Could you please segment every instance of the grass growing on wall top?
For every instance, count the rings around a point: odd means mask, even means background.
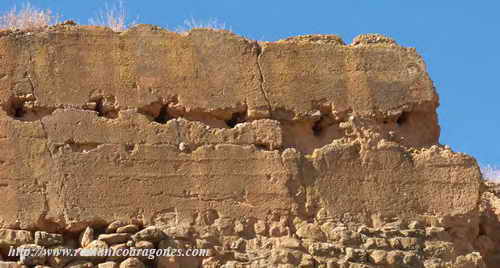
[[[94,25],[109,27],[114,31],[119,32],[123,31],[130,27],[134,26],[136,23],[135,21],[131,22],[128,22],[127,13],[126,9],[122,0],[116,2],[112,5],[108,5],[108,3],[104,3],[104,9],[98,12],[94,17],[89,19],[89,24]]]
[[[17,9],[17,7],[14,7],[5,13],[0,16],[0,28],[5,29],[9,29],[32,30],[42,28],[50,25],[58,23],[59,19],[59,15],[54,15],[50,9],[44,10],[35,7],[30,3],[28,2],[22,5],[21,9]]]
[[[29,2],[25,2],[20,9],[14,7],[0,16],[0,29],[23,30],[35,30],[44,28],[48,26],[54,25],[62,21],[60,15],[54,13],[49,9],[39,9]],[[117,0],[111,4],[105,2],[103,8],[97,12],[88,20],[88,24],[92,25],[108,27],[117,32],[121,32],[137,24],[137,19],[131,22],[123,0]],[[214,18],[205,21],[196,19],[192,17],[183,21],[183,25],[174,28],[176,32],[183,33],[195,28],[224,29],[232,30],[227,28],[225,23],[220,22]]]
[[[483,178],[488,181],[490,181],[500,183],[500,168],[491,166],[492,165],[487,165],[482,167],[481,166],[482,175],[483,173]]]

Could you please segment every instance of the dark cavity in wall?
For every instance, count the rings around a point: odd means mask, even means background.
[[[403,112],[398,118],[396,122],[398,126],[401,126],[407,122],[409,114],[407,113],[409,112]]]
[[[96,98],[95,97],[92,101],[96,104],[95,105],[94,111],[98,113],[96,114],[100,117],[103,117],[111,119],[117,118],[118,116],[118,112],[112,104],[115,100],[114,96],[103,97],[101,96]]]
[[[36,106],[36,100],[31,96],[16,96],[10,98],[9,101],[5,102],[2,107],[6,114],[16,120],[27,121],[34,121],[39,120],[45,116],[49,115],[56,109],[54,108],[40,107]]]
[[[315,137],[319,137],[321,135],[323,128],[322,123],[323,119],[321,117],[321,119],[313,123],[312,130],[313,134]]]
[[[23,103],[18,103],[20,102],[13,104],[12,111],[13,109],[12,115],[14,118],[19,119],[23,117],[25,115],[26,111],[24,110]]]
[[[159,114],[154,119],[154,121],[158,123],[163,124],[167,123],[171,118],[168,113],[168,110],[167,105],[163,105],[165,106],[161,107]]]
[[[233,113],[231,118],[225,121],[226,125],[230,128],[234,128],[238,123],[242,123],[246,122],[246,114],[242,112],[235,112],[237,113]]]
[[[25,115],[26,111],[24,107],[25,100],[19,97],[13,97],[3,105],[3,109],[9,116],[14,118],[15,119],[20,119]]]

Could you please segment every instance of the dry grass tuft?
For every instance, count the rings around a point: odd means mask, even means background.
[[[500,183],[500,168],[494,167],[490,165],[488,165],[484,167],[481,167],[481,169],[484,179],[488,181]]]
[[[127,23],[127,12],[124,6],[123,0],[122,2],[121,0],[117,2],[113,6],[109,6],[108,3],[105,3],[104,10],[102,10],[93,18],[89,19],[89,24],[94,25],[109,27],[114,31],[119,32],[123,31],[132,26],[136,24],[136,22]]]
[[[180,26],[176,28],[176,32],[183,33],[188,31],[192,29],[199,28],[217,29],[222,30],[231,30],[226,28],[226,24],[220,22],[216,19],[211,19],[205,22],[197,20],[191,17],[192,18],[184,20],[184,25]]]
[[[32,30],[39,29],[44,27],[58,23],[59,16],[52,14],[51,9],[43,10],[35,7],[30,3],[28,2],[24,4],[20,10],[15,7],[10,10],[4,14],[0,16],[0,28],[5,29],[9,29]]]

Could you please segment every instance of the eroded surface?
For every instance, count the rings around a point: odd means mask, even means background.
[[[389,38],[376,35],[362,35],[346,46],[337,36],[302,36],[272,43],[251,41],[225,31],[197,30],[181,35],[148,25],[140,25],[122,33],[116,33],[104,28],[58,25],[41,32],[29,33],[3,31],[0,35],[0,186],[2,193],[0,205],[0,226],[10,229],[43,230],[73,236],[91,226],[99,228],[115,220],[134,221],[140,228],[157,223],[157,219],[175,213],[175,226],[186,226],[197,232],[208,223],[199,223],[201,215],[215,213],[218,219],[231,222],[225,231],[218,230],[214,246],[223,246],[225,240],[244,239],[246,243],[274,243],[286,239],[297,251],[282,253],[289,257],[249,257],[250,248],[237,249],[248,257],[231,257],[219,250],[206,265],[221,265],[236,261],[250,265],[254,258],[263,259],[263,263],[312,265],[345,262],[379,265],[393,265],[384,261],[374,264],[371,249],[362,246],[371,235],[359,236],[358,227],[379,228],[396,221],[403,222],[395,229],[408,230],[404,225],[416,221],[424,228],[442,228],[448,236],[437,239],[451,248],[447,256],[425,254],[431,240],[422,233],[411,253],[418,257],[421,266],[428,260],[446,264],[483,262],[474,253],[479,230],[480,172],[474,159],[438,145],[439,131],[436,112],[438,98],[421,58],[413,49],[401,47]],[[328,235],[337,227],[347,226],[358,233],[355,247],[335,246],[336,234]],[[341,247],[337,255],[323,257],[310,248]],[[237,221],[245,223],[244,231],[235,231]],[[263,234],[253,223],[265,221]],[[385,253],[398,255],[402,264],[407,253]],[[268,254],[281,254],[276,245]],[[358,250],[364,257],[351,257]],[[306,236],[320,229],[314,237]]]

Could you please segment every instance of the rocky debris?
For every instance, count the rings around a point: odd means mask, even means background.
[[[455,267],[461,268],[472,267],[476,267],[485,268],[486,266],[483,261],[483,259],[479,253],[477,252],[473,252],[475,253],[471,253],[464,256],[459,256],[455,264],[454,263]]]
[[[301,241],[298,239],[290,237],[281,237],[278,241],[278,247],[293,249],[300,249],[301,247]]]
[[[107,250],[110,248],[108,244],[105,242],[101,240],[94,240],[85,247],[85,249],[90,249],[98,251],[100,250],[103,251]],[[94,262],[100,262],[106,260],[106,255],[100,254],[96,255],[93,255],[85,256],[85,259]]]
[[[146,226],[141,229],[138,225],[135,233],[103,233],[98,235],[99,239],[91,241],[85,248],[120,250],[129,249],[174,249],[178,250],[197,249],[208,250],[201,256],[156,256],[152,258],[145,256],[110,256],[50,257],[44,258],[30,257],[22,259],[21,263],[32,266],[37,265],[48,265],[52,267],[94,266],[111,267],[119,266],[142,267],[152,263],[160,267],[201,267],[225,267],[251,265],[264,265],[299,267],[354,267],[486,267],[482,256],[478,253],[459,254],[451,242],[451,234],[443,227],[433,226],[434,220],[427,223],[420,221],[413,221],[408,224],[391,220],[387,222],[379,222],[378,227],[352,222],[342,222],[331,219],[308,223],[298,218],[291,219],[292,223],[288,225],[290,232],[280,236],[266,231],[268,227],[279,221],[285,224],[282,219],[290,217],[275,212],[265,221],[255,221],[254,228],[248,230],[243,221],[228,217],[218,218],[208,225],[204,222],[186,227],[174,223]],[[236,223],[243,224],[244,236],[235,235]],[[28,244],[20,247],[37,249],[44,248],[40,245]],[[71,236],[81,236],[93,228],[86,228],[80,233]],[[320,211],[318,219],[325,219]],[[64,248],[59,245],[46,248]]]
[[[309,239],[317,241],[325,241],[326,237],[319,226],[314,224],[304,224],[298,228],[296,233],[300,238],[305,239]]]
[[[94,234],[94,229],[90,227],[87,227],[84,232],[81,233],[79,237],[79,242],[81,247],[84,248],[86,247],[95,239]]]
[[[110,261],[106,261],[108,262],[101,263],[96,266],[99,268],[118,268],[119,266],[120,265],[116,262]]]
[[[132,236],[133,241],[148,241],[154,243],[156,243],[162,240],[167,238],[166,234],[159,227],[155,226],[150,226],[140,231]]]
[[[0,229],[0,246],[3,247],[7,247],[12,246],[17,247],[26,244],[32,244],[34,241],[33,235],[31,232],[22,230]]]
[[[116,233],[134,233],[138,232],[139,228],[137,225],[130,224],[125,226],[119,227],[116,229]]]
[[[77,258],[76,256],[72,256],[61,254],[52,254],[48,256],[47,257],[47,264],[51,267],[56,268],[60,268],[64,267],[69,263],[73,261]],[[70,248],[62,246],[53,246],[55,247],[50,247],[47,249],[54,250],[59,250],[59,252],[61,252],[65,250],[70,250],[74,248]]]
[[[17,248],[22,251],[27,251],[27,254],[21,254],[20,258],[20,262],[23,264],[30,266],[39,265],[43,265],[45,264],[47,260],[47,256],[43,255],[42,253],[43,247],[39,245],[31,244],[25,244],[27,245],[22,245]]]
[[[127,258],[127,259],[121,262],[119,266],[121,268],[145,268],[144,262],[143,264],[138,258]]]
[[[142,251],[155,249],[155,245],[151,242],[147,241],[140,241],[136,243],[135,244],[133,247],[131,246],[132,249],[142,250],[144,250]],[[140,260],[144,262],[149,262],[153,260],[148,256],[144,256],[145,254],[140,255],[142,256],[137,256]]]
[[[110,233],[118,232],[117,231],[117,229],[122,227],[126,226],[126,223],[120,220],[118,220],[113,222],[107,226],[105,232],[109,234]]]
[[[27,268],[29,267],[23,264],[20,264],[16,262],[8,262],[0,261],[0,268]]]
[[[378,34],[363,34],[358,36],[353,40],[352,44],[356,46],[357,45],[364,45],[383,44],[396,45],[396,41],[388,37]]]
[[[369,254],[369,262],[380,265],[381,264],[386,264],[387,252],[388,251],[375,249],[376,250],[372,250]]]
[[[171,238],[175,239],[188,240],[192,238],[192,228],[187,227],[183,226],[162,226],[160,227],[164,234]],[[232,233],[231,228],[233,227],[231,226],[220,227],[222,226],[216,222],[215,225],[218,228],[229,228],[229,233]]]
[[[45,232],[40,231],[36,231],[35,234],[34,238],[35,244],[46,247],[54,246],[63,244],[63,236],[60,234],[53,234]]]
[[[76,260],[66,265],[65,268],[93,268],[94,266],[92,262],[81,260]]]
[[[109,247],[112,252],[124,252],[122,251],[129,248],[129,246],[125,243],[121,243],[123,244],[115,244]],[[108,256],[107,259],[109,261],[119,262],[122,261],[128,257],[126,256]]]
[[[491,182],[485,182],[483,189],[481,201],[479,208],[481,217],[479,225],[480,229],[479,234],[475,243],[481,256],[485,259],[488,267],[493,267],[499,263],[500,263],[500,233],[497,231],[500,230],[500,188],[499,184]]]
[[[112,245],[121,243],[126,242],[130,239],[131,239],[131,235],[128,233],[116,233],[112,234],[103,234],[99,235],[98,239],[103,241],[107,243],[108,245]]]

